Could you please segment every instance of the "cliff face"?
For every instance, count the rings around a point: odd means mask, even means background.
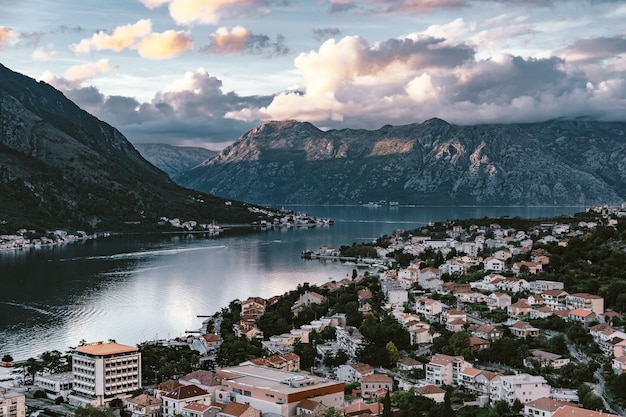
[[[189,147],[175,146],[159,143],[148,143],[144,144],[135,144],[135,148],[140,152],[143,157],[155,166],[167,173],[175,182],[177,176],[191,169],[206,160],[214,156],[218,152],[199,147]]]
[[[175,184],[165,173],[146,161],[118,130],[85,112],[51,86],[14,72],[0,64],[0,230],[10,232],[22,227],[39,229],[44,228],[119,229],[129,223],[155,224],[159,216],[176,217],[209,222],[214,219],[219,221],[250,220],[249,211],[243,205],[233,204],[226,208],[222,199],[185,189]]]
[[[348,204],[382,200],[395,201],[406,204],[439,205],[443,204],[500,205],[580,205],[621,202],[626,194],[626,123],[614,123],[585,120],[560,120],[531,124],[456,126],[439,119],[432,119],[423,123],[403,126],[386,126],[374,131],[348,129],[321,131],[310,124],[291,121],[267,123],[250,131],[220,153],[178,178],[179,184],[221,196],[257,202],[286,203]]]

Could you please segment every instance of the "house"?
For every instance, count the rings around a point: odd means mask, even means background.
[[[361,379],[365,376],[374,375],[374,368],[368,364],[362,363],[354,363],[352,364],[340,365],[337,369],[337,379],[346,383],[361,382]]]
[[[89,404],[100,407],[116,398],[128,398],[132,393],[141,388],[141,354],[137,346],[128,346],[109,341],[111,342],[100,342],[82,345],[75,348],[72,354],[72,370],[74,379],[73,392],[69,397],[70,403],[79,404]],[[117,374],[114,382],[110,380],[110,372]]]
[[[549,397],[551,388],[543,376],[534,376],[524,373],[513,375],[499,375],[492,380],[491,387],[490,401],[493,404],[500,400],[505,400],[511,407],[515,400],[525,403],[545,397]]]
[[[361,399],[360,401],[356,401],[347,406],[343,410],[343,415],[348,417],[349,416],[359,417],[380,416],[383,411],[383,406],[382,402],[378,401],[371,403],[367,403]]]
[[[618,415],[601,412],[584,409],[576,406],[563,406],[558,409],[553,413],[551,417],[619,417]]]
[[[469,270],[470,265],[466,263],[459,260],[454,259],[450,259],[443,263],[440,267],[441,272],[452,276],[459,275],[463,275],[467,274],[468,268]]]
[[[491,381],[495,378],[497,374],[492,372],[469,367],[459,373],[457,384],[465,389],[480,396],[489,396],[491,391]]]
[[[533,319],[541,319],[546,318],[554,314],[554,312],[551,308],[546,306],[544,306],[537,308],[533,308],[530,312],[530,318]]]
[[[486,303],[490,310],[498,308],[507,309],[511,304],[511,296],[505,293],[499,292],[492,292],[487,298]]]
[[[283,354],[269,356],[260,358],[256,358],[242,364],[251,363],[258,366],[265,366],[283,370],[288,371],[300,371],[300,356],[292,352],[288,352]]]
[[[563,401],[555,400],[547,397],[543,397],[524,404],[524,416],[531,416],[552,417],[553,413],[560,408],[566,406],[570,406],[577,407],[577,405],[573,403]]]
[[[363,398],[377,398],[382,396],[392,391],[393,387],[393,379],[387,375],[379,374],[372,374],[361,377],[361,394]]]
[[[471,336],[469,340],[470,350],[474,352],[475,352],[489,348],[491,344],[491,342],[487,340],[477,337]]]
[[[576,294],[571,294],[566,297],[566,308],[571,310],[576,309],[581,309],[590,310],[594,312],[596,316],[604,313],[604,301],[603,297],[597,295],[585,293],[574,293]]]
[[[221,378],[215,372],[204,370],[196,370],[178,379],[178,382],[182,385],[194,385],[210,393],[214,393],[217,387],[221,386]],[[176,390],[174,388],[172,391]]]
[[[183,408],[189,404],[196,402],[205,404],[207,405],[211,403],[211,394],[199,387],[194,385],[184,385],[171,392],[162,395],[162,413],[163,417],[173,417],[178,414],[182,414]]]
[[[483,269],[488,272],[492,272],[499,273],[504,271],[506,265],[504,260],[496,258],[497,257],[488,257],[483,260]]]
[[[420,395],[431,399],[438,403],[443,403],[445,400],[446,391],[443,389],[435,385],[426,385],[418,387],[414,390],[417,395]]]
[[[520,320],[511,326],[509,328],[514,337],[520,338],[533,337],[537,337],[539,334],[539,329],[534,327],[528,323]]]
[[[470,362],[465,361],[463,356],[452,356],[440,354],[436,354],[432,358],[430,362],[426,364],[426,380],[429,384],[440,385],[445,384],[450,385],[454,383],[458,380],[458,374],[465,369],[471,367]]]
[[[363,335],[356,328],[347,326],[348,327],[336,327],[336,340],[340,348],[347,352],[350,357],[355,357],[359,349],[363,343],[364,339]]]
[[[537,280],[529,283],[529,288],[532,293],[541,293],[550,290],[564,290],[564,284],[563,282],[543,280]]]
[[[577,308],[570,311],[568,315],[567,320],[571,322],[575,322],[587,326],[591,323],[596,320],[596,315],[593,311],[584,309]]]
[[[473,336],[492,341],[496,340],[501,338],[503,333],[501,329],[495,326],[487,324],[484,324],[479,326],[472,330],[472,334]]]
[[[441,270],[437,268],[428,267],[418,270],[418,284],[424,289],[434,289],[440,287],[443,282],[441,279],[442,274]]]
[[[556,354],[538,349],[534,349],[530,351],[531,356],[524,359],[524,366],[529,367],[534,367],[533,362],[537,363],[539,366],[546,367],[550,367],[556,370],[569,363],[570,359],[566,357]]]
[[[304,308],[313,304],[321,304],[325,302],[326,298],[320,294],[316,292],[307,290],[302,294],[299,297],[295,302],[291,308],[292,314],[297,317],[300,311]]]
[[[505,279],[497,283],[496,286],[500,291],[505,291],[515,293],[525,291],[529,289],[529,283],[525,279],[515,278],[505,278]]]
[[[397,365],[400,370],[407,371],[418,369],[424,370],[425,364],[415,359],[406,357],[399,360],[398,359]]]
[[[304,417],[307,416],[321,416],[328,407],[317,401],[310,400],[308,399],[304,399],[297,405],[296,410],[296,415]]]
[[[568,293],[563,290],[554,289],[556,290],[547,290],[541,293],[542,302],[545,306],[549,307],[554,310],[566,308]]]
[[[183,385],[179,381],[170,379],[168,379],[157,386],[154,390],[154,396],[158,399],[162,398],[163,395],[173,391]]]
[[[131,417],[160,417],[162,414],[162,400],[147,394],[140,394],[140,395],[126,399],[124,402],[126,410],[130,413]]]
[[[521,299],[507,307],[507,314],[512,317],[525,315],[529,315],[532,308],[525,299]]]
[[[429,298],[418,298],[415,303],[415,312],[418,314],[423,314],[428,321],[434,321],[434,319],[442,313],[443,309],[443,304],[437,300],[433,300]]]
[[[253,407],[247,403],[232,402],[225,405],[219,413],[218,411],[217,417],[261,417],[261,411]]]
[[[511,272],[517,276],[523,273],[536,274],[542,270],[542,264],[540,263],[525,261],[521,261],[523,262],[518,262],[514,263],[511,267]]]
[[[221,409],[220,407],[217,407],[211,404],[193,402],[186,405],[182,408],[181,416],[186,417],[215,417],[216,415]]]

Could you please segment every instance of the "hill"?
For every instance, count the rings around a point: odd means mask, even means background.
[[[188,187],[230,198],[263,203],[355,204],[382,200],[397,201],[403,204],[438,205],[587,205],[598,203],[621,203],[626,193],[626,123],[586,120],[558,120],[529,124],[457,126],[438,119],[432,119],[423,123],[400,126],[387,125],[377,130],[346,129],[323,131],[311,124],[293,121],[269,122],[249,131],[217,155],[177,178],[178,182]]]
[[[169,175],[175,182],[177,176],[185,172],[190,170],[201,163],[217,154],[217,152],[200,147],[194,147],[176,146],[160,143],[138,143],[133,145],[141,154],[148,161]]]
[[[234,202],[225,205],[225,199],[177,186],[165,173],[146,161],[119,131],[82,110],[53,87],[0,66],[0,232],[9,233],[21,228],[44,230],[50,228],[69,228],[85,230],[126,230],[132,226],[153,228],[161,216],[206,222],[247,223],[258,219],[258,215],[250,212],[246,204]]]

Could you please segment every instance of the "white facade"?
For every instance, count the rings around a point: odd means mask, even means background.
[[[511,406],[516,399],[523,403],[533,401],[543,397],[550,397],[550,387],[545,379],[540,376],[534,376],[527,374],[516,374],[518,375],[500,376],[495,378],[492,382],[490,399],[492,404],[500,400],[504,400]]]
[[[112,342],[98,342],[77,347],[72,355],[72,367],[74,378],[74,395],[70,396],[70,400],[75,399],[80,402],[86,402],[97,406],[101,406],[115,398],[124,398],[141,387],[141,354],[137,347],[123,345]]]

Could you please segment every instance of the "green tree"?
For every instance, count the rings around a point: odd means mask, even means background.
[[[75,410],[74,415],[76,417],[115,417],[113,409],[109,408],[103,409],[94,407],[90,405],[85,406],[87,407],[79,407]]]
[[[395,365],[400,358],[400,354],[396,346],[393,341],[389,341],[388,343],[387,341],[386,348],[389,362],[392,366]]]
[[[13,362],[13,357],[9,354],[4,354],[2,358],[2,362]]]
[[[343,412],[340,410],[333,407],[329,407],[322,413],[322,417],[343,417]]]

